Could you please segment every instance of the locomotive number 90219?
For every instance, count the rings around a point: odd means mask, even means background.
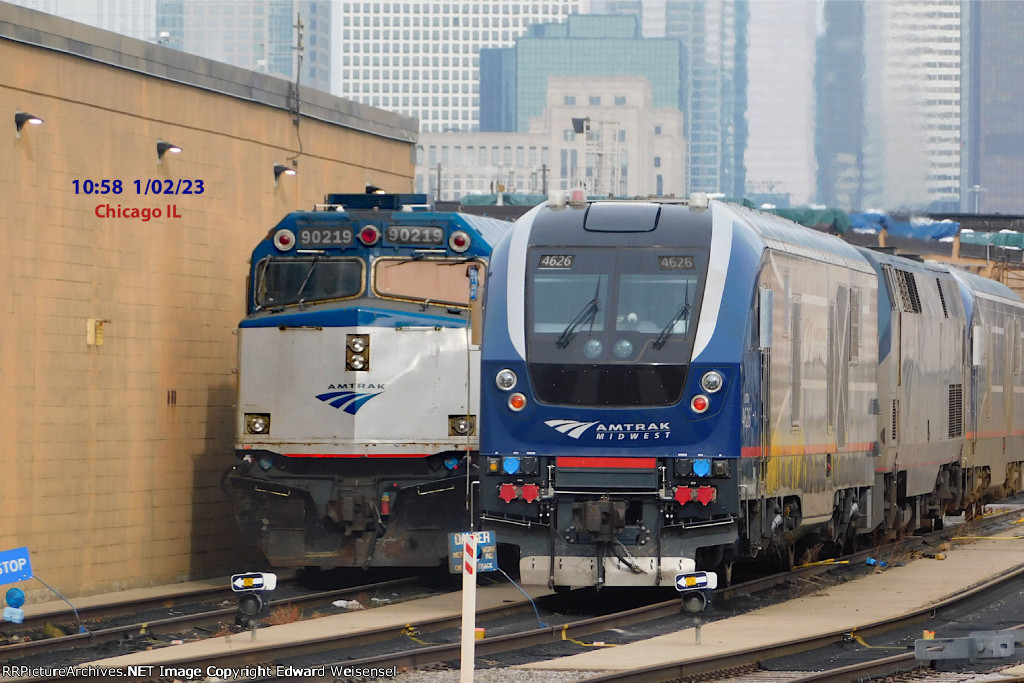
[[[298,237],[297,241],[299,246],[339,246],[341,247],[350,246],[353,242],[354,237],[352,228],[303,228],[298,231]]]
[[[407,226],[389,225],[385,231],[385,239],[392,244],[419,245],[441,245],[444,241],[445,233],[443,228],[434,226]]]

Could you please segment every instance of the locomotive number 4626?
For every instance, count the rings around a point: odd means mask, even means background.
[[[539,268],[556,269],[571,269],[573,265],[574,255],[544,255],[540,257]]]

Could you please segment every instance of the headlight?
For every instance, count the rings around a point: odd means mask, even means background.
[[[495,378],[496,384],[500,390],[509,391],[517,384],[517,376],[515,372],[510,369],[503,369],[498,372]]]
[[[449,417],[449,436],[462,436],[475,434],[475,416],[455,415]]]
[[[245,414],[245,421],[246,431],[251,434],[265,434],[269,433],[270,418],[270,414]]]
[[[701,376],[700,384],[703,390],[708,393],[714,393],[720,390],[724,381],[722,375],[716,371],[710,371]]]
[[[346,337],[346,369],[352,371],[368,371],[370,362],[369,335],[365,334],[348,334]]]
[[[583,352],[586,357],[593,359],[597,358],[603,350],[603,346],[599,340],[595,339],[590,339],[583,345]]]

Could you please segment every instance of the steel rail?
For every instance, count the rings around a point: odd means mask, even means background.
[[[72,634],[60,637],[24,641],[0,646],[0,661],[7,662],[29,656],[95,645],[100,643],[127,639],[154,634],[174,633],[196,627],[204,628],[221,624],[225,617],[233,617],[238,609],[235,605],[225,608],[220,608],[92,630],[84,633]],[[310,603],[413,583],[420,579],[411,577],[322,592],[270,600],[270,608]],[[209,592],[223,594],[226,600],[238,594],[222,588],[197,591],[196,595],[203,595]],[[139,602],[148,609],[154,606],[167,607],[166,602],[148,598]],[[136,603],[118,603],[118,614],[123,614]]]
[[[366,645],[401,637],[411,625],[423,634],[461,626],[461,615],[427,618],[402,626],[390,626],[353,633],[319,635],[300,643],[263,644],[259,649],[226,650],[219,653],[207,652],[195,659],[188,655],[162,661],[163,666],[186,667],[200,665],[213,665],[225,668],[265,664],[279,659],[304,656]],[[481,655],[494,654],[581,637],[615,628],[678,614],[682,605],[676,598],[608,615],[588,618],[569,623],[483,639],[476,643],[476,652]],[[686,660],[629,672],[616,672],[584,680],[593,681],[654,681],[679,677],[683,666],[687,675],[715,671],[745,663],[755,663],[769,654],[776,656],[803,652],[835,642],[850,632],[839,629],[810,640],[804,639],[776,644],[768,648],[753,648],[728,655]],[[427,646],[411,650],[336,662],[338,666],[357,667],[394,666],[414,668],[458,658],[461,646],[456,643]],[[724,600],[830,571],[840,565],[826,563],[760,578],[716,591],[716,597]],[[852,563],[876,554],[892,558],[897,552],[909,550],[905,538],[889,544],[847,556]],[[983,584],[958,596],[925,608],[913,621],[927,618],[927,613],[971,596],[989,584]],[[500,605],[477,612],[478,618],[518,612],[526,609],[525,605]],[[960,527],[952,527],[908,540],[931,542],[947,537]],[[891,622],[880,622],[858,629],[858,633],[869,635],[894,627]],[[1020,515],[1019,509],[989,515],[981,521],[985,523],[996,522],[1009,514]],[[1000,575],[997,579],[1007,580],[1024,571],[1024,566]],[[60,680],[56,677],[23,678],[26,682]],[[262,680],[286,681],[299,679],[273,676]],[[85,681],[104,679],[87,675],[74,678]]]
[[[840,642],[851,634],[847,628],[823,633],[813,637],[806,637],[705,657],[679,660],[582,679],[575,683],[658,683],[692,675],[711,673],[744,665],[755,664],[762,660],[807,652]],[[892,618],[869,623],[856,629],[858,635],[867,636],[876,635],[924,621],[932,617],[938,610],[957,604],[1018,577],[1024,574],[1024,565],[1005,571],[956,595]],[[808,674],[797,681],[830,681],[843,682],[857,679],[850,672],[865,674],[891,672],[898,663],[909,663],[915,661],[915,653],[909,652],[839,669]]]

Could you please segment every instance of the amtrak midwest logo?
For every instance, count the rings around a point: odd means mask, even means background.
[[[354,416],[364,404],[373,398],[383,393],[384,384],[361,384],[333,384],[328,387],[329,391],[315,396],[320,400],[336,408],[339,408]],[[376,389],[380,391],[372,392],[359,391],[366,389]]]
[[[633,441],[669,438],[671,431],[671,422],[651,423],[603,423],[599,421],[585,422],[574,420],[554,419],[547,420],[544,424],[573,439],[580,439],[587,431],[596,426],[593,435],[596,440]]]

